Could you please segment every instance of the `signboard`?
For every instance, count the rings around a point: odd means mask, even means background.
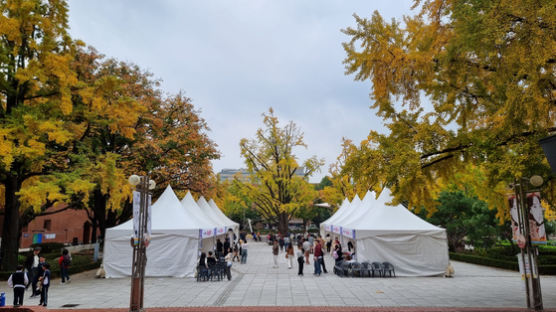
[[[42,243],[42,235],[43,237],[42,233],[37,233],[33,234],[33,244],[38,244]]]
[[[540,201],[540,193],[538,192],[527,193],[526,200],[526,207],[528,218],[531,240],[532,244],[546,244],[547,242],[544,221],[544,210]],[[523,233],[521,233],[519,225],[519,212],[517,208],[517,200],[515,195],[510,195],[508,198],[510,209],[512,232],[513,235],[512,240],[519,243],[523,240]]]
[[[522,279],[528,278],[531,276],[531,272],[533,272],[534,278],[537,278],[536,273],[537,271],[535,267],[532,268],[529,263],[529,259],[528,254],[524,253],[524,257],[522,259],[521,254],[517,254],[519,269]]]
[[[56,234],[54,233],[50,233],[52,234],[45,234],[44,236],[45,240],[51,239],[55,239],[56,238]]]
[[[141,193],[137,191],[133,191],[133,222],[134,238],[139,236],[140,212],[140,205]],[[149,193],[148,197],[147,210],[147,218],[146,231],[145,235],[151,236],[152,232],[151,221],[151,217],[152,213],[151,206],[152,197]]]

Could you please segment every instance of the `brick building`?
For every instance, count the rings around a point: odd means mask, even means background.
[[[86,244],[91,241],[92,227],[85,210],[78,210],[68,209],[53,214],[37,217],[26,226],[22,228],[22,233],[20,243],[20,248],[26,248],[35,243],[42,243],[55,242],[73,244]],[[60,210],[64,206],[58,205],[47,209],[46,212],[50,212]]]

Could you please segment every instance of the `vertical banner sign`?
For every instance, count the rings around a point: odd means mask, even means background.
[[[534,244],[546,244],[547,242],[544,221],[544,210],[541,204],[540,197],[540,192],[533,192],[527,194],[527,208],[529,212],[529,226],[531,238],[531,242]]]
[[[526,194],[526,213],[528,217],[529,226],[532,244],[546,244],[547,242],[544,221],[544,210],[541,204],[539,191]],[[520,230],[518,204],[515,195],[510,195],[508,198],[510,209],[512,232],[512,240],[520,245],[525,243],[525,238]]]
[[[151,205],[152,201],[152,197],[149,193],[148,198],[148,207],[147,212],[148,210],[147,221],[147,234],[150,239],[152,233],[151,220],[152,212]]]
[[[133,230],[134,232],[133,237],[138,238],[139,234],[140,214],[140,192],[136,191],[133,191]]]

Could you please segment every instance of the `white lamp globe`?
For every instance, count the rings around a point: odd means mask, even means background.
[[[131,175],[128,180],[129,183],[134,186],[138,185],[140,182],[140,177],[137,175]]]
[[[154,190],[156,186],[156,182],[153,180],[149,180],[149,190]]]

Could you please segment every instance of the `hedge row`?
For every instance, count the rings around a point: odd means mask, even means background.
[[[477,264],[494,267],[517,271],[520,270],[518,266],[517,261],[512,262],[512,261],[503,260],[481,256],[469,254],[461,253],[450,252],[450,259],[465,262]]]
[[[99,268],[100,266],[100,261],[98,262],[77,263],[74,265],[70,266],[69,273],[72,274],[80,273],[81,272]],[[51,265],[51,278],[55,278],[60,276],[60,269],[57,263],[55,265]],[[14,272],[0,271],[0,272],[0,280],[8,280],[9,276]]]
[[[458,261],[488,266],[511,270],[515,271],[519,271],[519,267],[516,257],[514,261],[511,261],[476,255],[471,254],[450,252],[450,259]],[[556,264],[544,264],[544,261],[539,261],[539,273],[546,275],[556,275]]]

